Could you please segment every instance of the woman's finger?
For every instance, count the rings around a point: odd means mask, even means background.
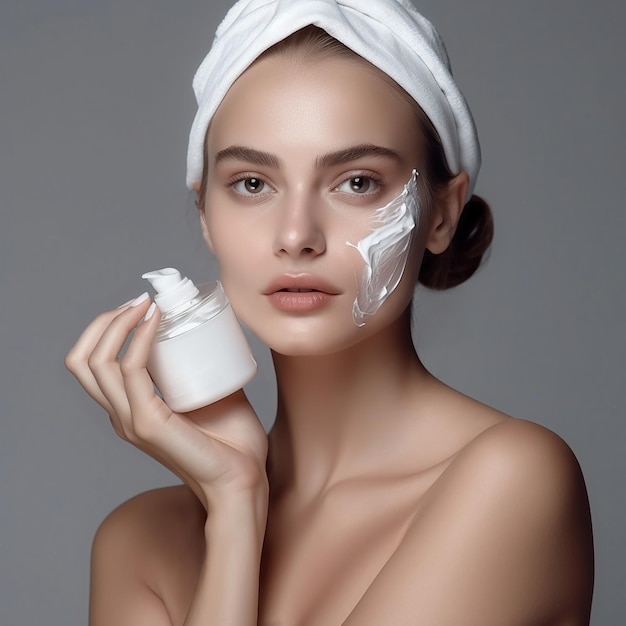
[[[128,433],[131,426],[131,413],[118,360],[124,345],[130,334],[134,330],[144,314],[149,301],[145,299],[135,306],[127,309],[119,315],[115,317],[104,331],[93,349],[88,361],[90,369],[102,393],[113,409],[113,411],[123,430]]]
[[[155,394],[153,381],[147,370],[147,363],[154,337],[160,321],[160,313],[157,307],[151,307],[145,318],[138,327],[120,363],[120,369],[123,379],[125,394],[129,404],[134,430],[140,437],[150,439],[150,432],[144,432],[143,427],[152,423],[156,429],[171,417],[172,412],[162,399]]]
[[[77,379],[86,392],[110,414],[112,407],[103,394],[89,366],[89,358],[102,335],[114,319],[126,310],[134,302],[132,301],[114,310],[103,313],[98,316],[88,325],[65,357],[65,366]]]
[[[100,339],[103,333],[115,318],[129,309],[139,305],[144,301],[148,299],[148,294],[144,293],[137,298],[115,309],[103,313],[97,316],[84,330],[66,357],[66,365],[73,374],[74,365],[80,365],[86,363],[87,359]]]

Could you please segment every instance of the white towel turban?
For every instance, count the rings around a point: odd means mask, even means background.
[[[261,53],[295,32],[309,25],[317,26],[381,70],[406,90],[425,112],[439,134],[450,170],[455,174],[465,170],[470,180],[467,198],[471,197],[480,165],[480,149],[473,118],[465,100],[452,76],[449,59],[442,40],[430,22],[423,17],[408,0],[239,0],[230,10],[218,28],[211,49],[197,70],[192,83],[199,107],[190,132],[187,160],[187,184],[190,189],[202,176],[204,138],[211,119],[230,87]]]

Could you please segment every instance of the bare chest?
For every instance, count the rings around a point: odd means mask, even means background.
[[[433,485],[443,468],[431,472],[396,480],[339,486],[305,509],[281,505],[270,508],[260,571],[259,626],[333,626],[342,624],[402,541],[409,526],[422,512]],[[167,550],[159,576],[159,593],[174,624],[183,624],[194,594],[202,565],[204,538],[201,527],[194,523],[178,535],[186,538],[177,549]]]
[[[279,511],[269,518],[261,569],[260,612],[259,626],[333,626],[344,621],[401,542],[409,526],[419,512],[423,497],[434,480],[431,475],[373,485],[351,485],[339,487],[309,509],[296,512]]]

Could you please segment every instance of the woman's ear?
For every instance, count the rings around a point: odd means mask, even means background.
[[[214,251],[212,242],[209,234],[208,227],[204,210],[202,210],[199,200],[201,184],[198,182],[193,184],[192,188],[196,195],[196,206],[197,204],[200,219],[201,229],[203,238],[207,244],[207,245],[212,253]]]
[[[447,183],[446,187],[438,191],[431,210],[429,222],[429,229],[425,246],[432,254],[439,254],[445,251],[454,236],[459,219],[465,205],[465,200],[469,183],[469,178],[466,172],[461,172]]]

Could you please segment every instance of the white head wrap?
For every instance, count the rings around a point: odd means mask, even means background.
[[[300,29],[313,24],[320,28],[381,70],[406,90],[425,112],[439,134],[450,170],[455,174],[466,170],[470,180],[467,198],[471,196],[481,162],[480,150],[474,120],[463,96],[452,77],[449,59],[442,40],[430,22],[423,17],[408,0],[239,0],[230,10],[218,28],[211,49],[197,70],[193,82],[198,108],[190,133],[187,160],[187,184],[190,189],[202,176],[204,138],[211,119],[230,87],[261,53]]]

